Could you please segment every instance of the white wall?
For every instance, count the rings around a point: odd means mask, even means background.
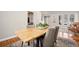
[[[2,17],[2,14],[0,14],[0,33],[3,33],[2,32],[2,19],[1,21]],[[3,34],[0,34],[1,35]]]
[[[78,13],[78,22],[79,20],[79,11]]]
[[[3,37],[9,36],[14,34],[15,31],[23,28],[26,28],[27,22],[27,12],[23,11],[0,11],[0,34],[4,36]]]

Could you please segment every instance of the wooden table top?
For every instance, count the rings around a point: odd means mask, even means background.
[[[41,36],[41,35],[45,34],[48,30],[46,29],[40,30],[36,28],[26,28],[28,29],[24,29],[16,31],[15,33],[17,36],[18,37],[22,40],[20,41],[27,42]]]

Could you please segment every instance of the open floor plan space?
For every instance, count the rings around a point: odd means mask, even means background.
[[[79,11],[0,11],[0,47],[79,47]]]

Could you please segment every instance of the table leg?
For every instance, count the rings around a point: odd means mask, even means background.
[[[45,34],[43,35],[38,38],[37,37],[37,42],[36,46],[39,47],[39,41],[42,48],[43,46],[43,41]]]
[[[28,42],[28,46],[30,46],[30,42]]]
[[[23,47],[24,42],[22,41],[21,47]]]
[[[40,44],[42,48],[43,46],[43,42],[45,35],[44,33],[44,35],[40,37]]]
[[[39,47],[39,38],[37,38],[36,41],[36,47]]]

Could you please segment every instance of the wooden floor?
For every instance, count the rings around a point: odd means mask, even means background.
[[[20,42],[19,38],[13,38],[5,41],[6,41],[0,42],[0,47],[21,47],[21,46],[19,46],[20,44],[18,42]],[[63,38],[60,39],[59,37],[57,41],[57,47],[76,47],[76,44],[70,40],[68,39],[65,39],[65,38],[63,39]],[[24,43],[24,47],[29,47],[27,43]],[[18,46],[12,46],[12,44],[16,44],[17,42]],[[31,43],[30,47],[33,47]],[[68,43],[69,42],[69,43]],[[70,42],[71,42],[71,43]],[[71,43],[72,43],[72,44]],[[71,45],[70,45],[71,44]]]
[[[12,38],[5,41],[0,42],[0,47],[5,47],[18,41],[19,41],[19,38],[15,37],[16,38]]]

